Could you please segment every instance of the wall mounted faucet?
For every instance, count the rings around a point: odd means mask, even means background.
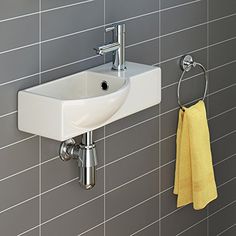
[[[111,52],[113,53],[112,64],[112,69],[115,70],[124,70],[126,69],[125,60],[125,24],[119,24],[112,26],[105,29],[106,32],[112,32],[112,36],[113,42],[109,44],[98,47],[100,48],[95,48],[97,54],[99,55],[103,55],[109,52]]]
[[[87,190],[92,189],[95,185],[96,169],[97,163],[97,159],[95,145],[93,142],[92,135],[92,130],[84,134],[83,134],[83,135],[81,144],[76,144],[75,140],[74,139],[70,139],[65,141],[61,144],[60,151],[60,157],[63,161],[67,161],[71,159],[76,159],[78,163],[79,173],[79,180],[81,187],[85,188]]]

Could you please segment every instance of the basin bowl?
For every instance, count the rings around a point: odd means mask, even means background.
[[[24,125],[26,117],[30,117],[28,125],[32,124],[29,128],[30,133],[35,126],[42,124],[42,127],[38,128],[36,133],[40,135],[54,137],[57,139],[63,140],[77,135],[77,130],[82,128],[90,130],[99,126],[109,119],[121,106],[124,102],[128,94],[129,88],[129,79],[122,77],[115,77],[115,76],[98,73],[91,71],[86,71],[80,73],[37,86],[18,92],[19,106],[19,129],[26,131]],[[27,116],[27,112],[31,113]],[[23,118],[24,122],[20,122]],[[50,130],[51,134],[47,134]],[[24,119],[21,115],[24,114]],[[33,117],[34,122],[31,121]]]

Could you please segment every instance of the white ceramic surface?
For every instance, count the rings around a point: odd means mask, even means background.
[[[21,91],[18,94],[18,126],[20,130],[53,139],[61,141],[74,137],[91,130],[95,129],[119,119],[159,103],[161,99],[161,73],[160,68],[134,63],[128,62],[126,71],[122,72],[112,71],[110,63],[79,73]],[[101,82],[106,81],[109,86],[107,90],[101,89]]]

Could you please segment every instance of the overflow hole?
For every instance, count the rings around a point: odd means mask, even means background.
[[[104,90],[108,90],[109,86],[107,82],[108,81],[103,81],[101,84],[101,88]]]

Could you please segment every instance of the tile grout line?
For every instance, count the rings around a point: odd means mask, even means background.
[[[222,160],[214,164],[213,166],[216,166],[224,162],[225,161],[226,161],[236,156],[236,153],[235,153],[231,155],[226,157],[226,158],[223,159],[225,160]]]
[[[217,138],[210,142],[213,143],[214,143],[224,138],[229,136],[230,135],[235,133],[236,131],[236,130],[234,130],[226,134],[221,136],[222,137]]]
[[[28,140],[33,138],[37,136],[38,135],[34,135],[30,136],[26,138],[20,140],[9,144],[4,146],[0,147],[0,150],[13,146],[17,144]]]
[[[72,7],[76,5],[81,5],[89,2],[93,2],[95,0],[83,0],[85,1],[74,3],[75,4],[70,4],[57,7],[51,8],[44,10],[42,10],[42,6],[40,9],[39,7],[39,11],[37,11],[29,13],[22,15],[17,16],[8,18],[1,20],[0,19],[0,24],[4,22],[10,21],[22,18],[27,17],[34,15],[40,15],[38,14],[48,12],[60,9]]]
[[[234,177],[221,184],[216,187],[219,188],[227,184],[236,179],[236,177]]]
[[[225,111],[218,114],[209,118],[208,117],[208,121],[209,121],[218,117],[232,111],[236,109],[236,107],[232,107],[234,108],[231,108],[227,110],[225,110]]]
[[[104,222],[100,223],[99,224],[92,227],[87,230],[82,232],[83,233],[81,233],[76,236],[81,236],[89,232],[94,229],[95,229],[100,226],[105,224],[104,223]]]
[[[162,145],[161,136],[162,132],[161,127],[161,118],[158,119],[159,131],[158,135],[159,137],[159,154],[158,152],[159,158],[159,167],[162,167],[161,166],[161,153]],[[159,195],[158,202],[159,207],[158,216],[158,221],[161,217],[161,212],[162,206],[161,202],[161,198]],[[158,15],[159,27],[159,32],[158,30],[159,38],[161,35],[161,18],[162,14],[160,11]],[[159,50],[158,54],[159,58],[159,63],[161,60],[161,48],[162,38],[160,38],[158,42]],[[159,188],[159,192],[162,188],[161,181],[161,179],[162,168],[159,169],[159,170],[159,178],[158,182]],[[158,225],[158,232],[159,236],[161,236],[161,223],[159,220]],[[158,108],[159,116],[161,113],[161,102],[159,105],[159,110]],[[159,9],[161,9],[162,5],[161,2],[162,4],[161,0],[158,1],[159,5]],[[161,83],[162,85],[162,80]]]
[[[104,215],[103,219],[104,227],[103,225],[104,229],[104,236],[106,236],[106,221],[105,223],[106,219],[106,165],[105,167],[106,163],[106,139],[104,139],[104,197],[103,201],[104,207]],[[104,126],[104,136],[105,138],[106,131],[105,127],[107,126]]]
[[[160,170],[161,167],[156,167],[158,168],[155,168],[149,171],[144,173],[145,174],[139,175],[139,176],[132,179],[126,182],[125,183],[118,186],[114,188],[113,188],[110,190],[106,192],[106,195],[111,193],[131,183],[135,182],[135,181],[140,179],[159,170]]]
[[[3,115],[0,115],[0,119],[6,117],[10,115],[16,114],[18,111],[16,110],[11,112],[10,112]]]
[[[176,236],[178,236],[186,232],[190,229],[193,228],[203,222],[208,220],[209,217],[208,216],[199,221],[195,223],[189,227],[180,232],[181,233],[176,234]],[[207,236],[209,236],[208,233],[208,225],[207,228]],[[207,210],[208,212],[208,209]]]
[[[39,236],[43,235],[42,234],[41,224],[42,222],[42,194],[41,196],[42,190],[42,164],[41,166],[42,160],[42,139],[40,135],[39,138],[39,176]],[[41,12],[42,8],[42,0],[39,0],[39,38],[39,84],[41,84],[42,80],[41,72],[42,70],[42,43],[41,45],[42,37],[42,16]]]
[[[40,10],[39,13],[45,13],[50,12],[55,10],[59,10],[61,9],[73,7],[78,5],[82,5],[88,3],[94,2],[96,0],[85,0],[83,1],[74,3],[66,5],[64,5],[57,7],[53,8],[49,9],[51,8],[44,10]]]
[[[219,236],[226,232],[232,228],[236,226],[236,223],[234,223],[234,224],[222,231],[218,234],[216,235]]]

